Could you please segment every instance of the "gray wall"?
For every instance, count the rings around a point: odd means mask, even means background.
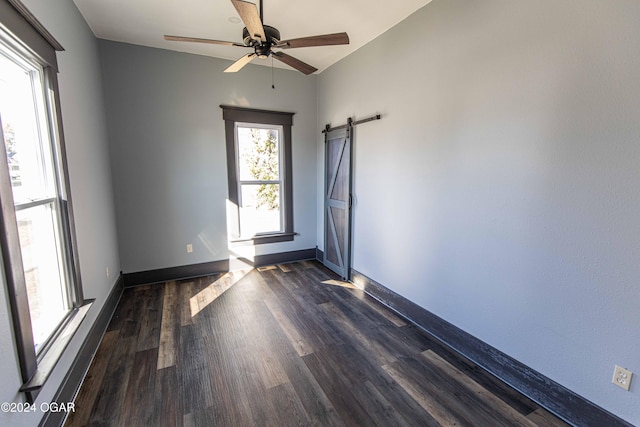
[[[23,2],[66,49],[57,55],[60,69],[59,79],[63,124],[66,139],[70,178],[80,257],[80,266],[86,298],[96,298],[96,302],[79,330],[76,334],[38,397],[37,404],[51,401],[87,333],[114,284],[120,269],[117,247],[109,158],[96,40],[80,14],[71,0],[48,1],[44,0],[23,0]],[[0,402],[21,401],[22,395],[17,392],[21,384],[10,317],[5,283],[1,283],[0,296],[0,383]],[[0,412],[0,425],[29,426],[37,425],[43,413],[38,412],[12,414]],[[112,276],[107,279],[105,270],[108,266]]]
[[[123,271],[127,273],[221,260],[237,255],[251,259],[255,255],[316,248],[315,180],[316,154],[315,150],[316,118],[315,76],[308,77],[294,71],[275,69],[276,90],[271,89],[271,68],[249,65],[237,74],[223,74],[230,61],[106,41],[99,41],[107,112],[118,229],[118,238]],[[293,141],[294,230],[301,234],[292,242],[234,248],[230,249],[227,241],[226,222],[227,175],[224,125],[220,104],[294,112]],[[188,243],[193,244],[193,254],[185,252]]]
[[[381,113],[384,119],[357,127],[355,138],[354,268],[632,423],[640,424],[640,383],[637,379],[628,393],[610,383],[615,363],[640,374],[640,139],[640,48],[640,3],[634,0],[606,1],[502,1],[436,0],[378,38],[321,74],[318,79],[318,124]],[[318,243],[322,247],[322,188],[318,188]],[[322,142],[318,139],[318,183],[322,183]]]

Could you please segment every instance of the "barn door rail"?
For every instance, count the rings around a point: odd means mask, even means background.
[[[336,130],[347,128],[347,127],[365,123],[372,121],[380,120],[382,115],[378,114],[373,116],[363,119],[355,121],[350,116],[347,120],[346,124],[334,127],[331,127],[330,124],[326,124],[325,128],[321,131],[324,133],[330,132]]]

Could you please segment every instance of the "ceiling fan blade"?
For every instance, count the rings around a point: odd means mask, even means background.
[[[282,52],[272,52],[275,58],[284,63],[307,75],[314,73],[318,69],[297,59],[293,57]]]
[[[164,35],[164,39],[169,41],[190,42],[212,44],[229,46],[248,47],[243,44],[232,42],[209,39],[189,37],[178,36],[168,35]]]
[[[260,39],[263,41],[267,40],[264,30],[263,24],[260,18],[257,6],[255,4],[241,0],[231,0],[232,4],[233,4],[250,34],[253,39]]]
[[[281,41],[277,45],[277,47],[285,48],[290,48],[311,47],[318,46],[341,45],[349,44],[349,38],[346,32],[338,33],[299,38]]]
[[[249,53],[236,61],[230,66],[226,69],[223,71],[226,73],[238,72],[240,70],[252,60],[256,55],[255,53]]]

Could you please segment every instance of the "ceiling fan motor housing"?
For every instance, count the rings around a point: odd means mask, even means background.
[[[243,30],[243,41],[246,46],[250,47],[254,47],[255,51],[259,58],[266,58],[270,55],[271,51],[271,46],[278,41],[280,41],[280,32],[275,28],[267,25],[263,25],[264,30],[267,40],[262,44],[254,39],[250,34],[246,27]]]

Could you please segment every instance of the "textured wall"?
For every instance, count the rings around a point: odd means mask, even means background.
[[[119,245],[123,269],[126,273],[227,259],[236,252],[246,256],[314,248],[316,243],[315,216],[315,150],[316,120],[315,76],[305,76],[297,72],[275,69],[275,90],[271,88],[271,68],[249,65],[237,74],[223,74],[230,61],[100,40],[100,48],[116,201]],[[291,242],[230,249],[227,242],[226,223],[227,174],[224,123],[220,104],[294,112],[292,132],[294,221],[294,230],[300,234]],[[185,252],[188,243],[193,244],[193,254]]]
[[[354,268],[628,421],[640,424],[639,381],[627,393],[610,382],[615,363],[640,373],[640,285],[640,219],[640,119],[640,51],[639,2],[628,0],[614,2],[594,1],[535,2],[436,0],[352,55],[322,73],[318,80],[318,123],[343,123],[348,116],[359,118],[380,112],[384,119],[355,128]],[[322,189],[318,191],[318,242],[322,247]],[[318,180],[321,184],[323,143],[318,141]]]

